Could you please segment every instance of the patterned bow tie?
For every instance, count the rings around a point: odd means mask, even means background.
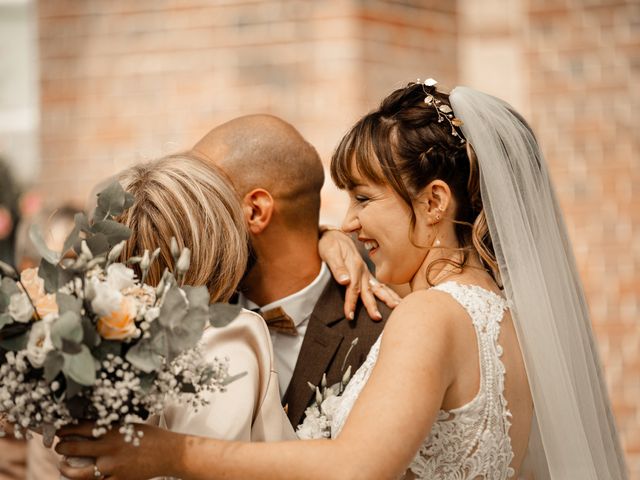
[[[286,312],[281,307],[277,307],[264,311],[260,310],[259,312],[263,317],[270,331],[274,331],[280,333],[292,336],[297,336],[298,332],[295,324],[292,318],[286,314]]]

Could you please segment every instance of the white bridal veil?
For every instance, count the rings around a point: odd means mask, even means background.
[[[451,93],[450,100],[456,117],[463,121],[462,132],[477,154],[480,171],[482,200],[506,294],[512,305],[512,311],[534,401],[535,413],[527,462],[534,468],[536,480],[548,478],[555,480],[615,480],[627,478],[624,456],[620,447],[588,314],[587,307],[563,220],[542,154],[532,133],[508,104],[496,98],[465,87],[457,87]]]

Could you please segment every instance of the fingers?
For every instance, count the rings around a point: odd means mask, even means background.
[[[91,440],[87,439],[79,441],[75,440],[66,440],[63,437],[60,442],[56,445],[55,449],[58,454],[69,457],[73,456],[76,457],[97,457],[102,454],[106,453],[107,449],[103,441],[97,440]]]
[[[346,261],[352,254],[349,249],[355,249],[350,238],[343,233],[332,231],[326,231],[320,240],[318,246],[320,257],[328,266],[337,282],[342,285],[347,285],[354,276],[349,267]]]
[[[396,292],[386,285],[381,283],[371,275],[369,282],[373,293],[378,299],[386,304],[390,308],[395,308],[399,304],[402,299]]]
[[[93,424],[89,423],[82,423],[77,425],[72,425],[66,426],[59,430],[56,434],[60,437],[71,436],[69,435],[88,437],[88,438],[92,437]]]
[[[348,285],[346,290],[345,297],[344,309],[345,317],[350,320],[354,320],[355,316],[355,308],[360,295],[360,281],[356,282],[353,282]]]
[[[339,284],[344,285],[348,285],[350,282],[350,276],[347,269],[342,261],[335,261],[335,258],[332,264],[329,260],[325,260],[334,278]]]
[[[371,279],[374,279],[369,272],[365,271],[362,276],[362,290],[360,296],[370,318],[375,321],[379,321],[382,320],[382,316],[378,308],[375,296],[372,287]]]
[[[62,475],[72,480],[96,480],[95,472],[94,466],[93,465],[80,468],[76,468],[72,467],[67,464],[66,459],[64,459],[60,462],[58,467]],[[101,474],[105,472],[100,471]]]

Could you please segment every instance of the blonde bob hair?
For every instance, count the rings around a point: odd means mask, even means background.
[[[171,237],[175,237],[180,248],[186,247],[191,249],[191,265],[185,277],[185,285],[205,285],[209,290],[211,302],[228,301],[243,276],[247,264],[248,248],[248,235],[239,200],[235,191],[223,173],[214,166],[207,164],[188,154],[179,154],[165,157],[152,162],[135,165],[120,173],[118,179],[126,191],[133,195],[134,203],[118,220],[133,230],[122,257],[142,255],[146,248],[151,252],[159,247],[160,255],[149,271],[147,282],[153,285],[158,283],[165,268],[172,272],[174,267],[170,248]]]

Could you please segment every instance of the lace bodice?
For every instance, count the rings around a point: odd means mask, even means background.
[[[452,410],[440,410],[429,435],[424,441],[409,467],[417,479],[463,480],[480,478],[494,480],[503,480],[514,476],[514,470],[509,466],[514,456],[508,432],[511,424],[510,415],[504,395],[504,380],[505,370],[501,361],[502,349],[498,343],[501,321],[507,308],[507,301],[494,293],[477,286],[464,285],[453,282],[447,282],[432,288],[448,293],[467,310],[476,330],[480,364],[480,388],[475,398],[463,406]],[[340,404],[332,420],[332,437],[338,436],[354,404],[367,381],[378,357],[381,335],[371,349],[365,362],[355,374],[342,395]]]

